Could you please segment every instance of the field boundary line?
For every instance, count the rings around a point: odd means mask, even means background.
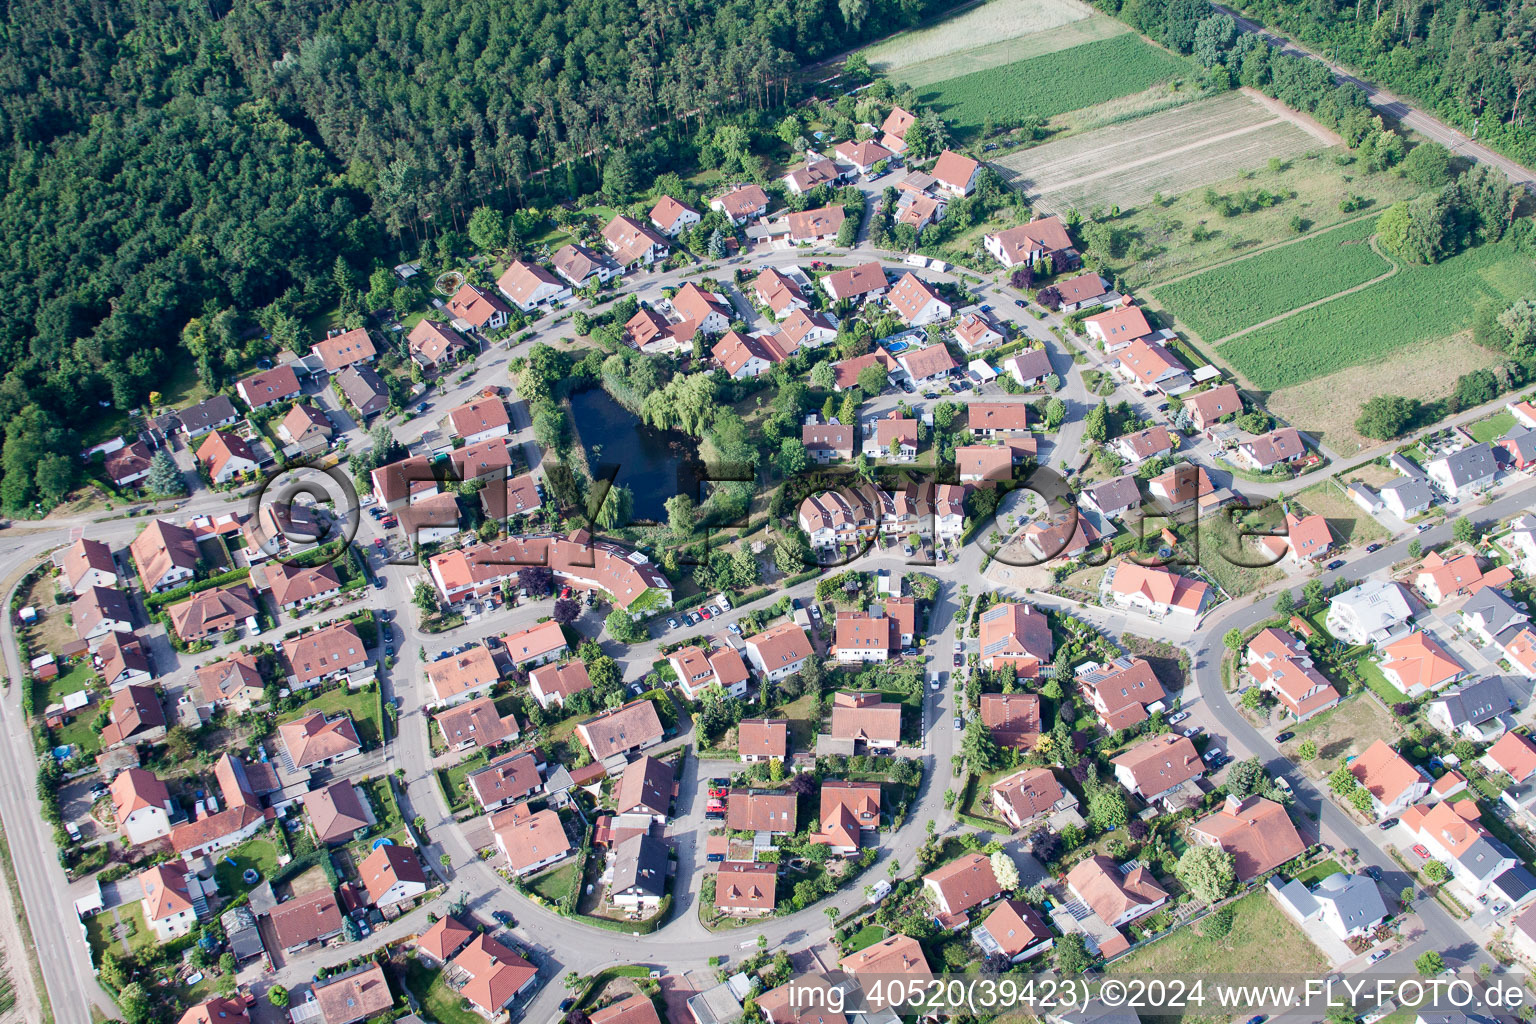
[[[1373,211],[1339,221],[1313,232],[1250,249],[1242,253],[1173,277],[1143,285],[1140,290],[1153,293],[1158,288],[1178,283],[1214,270],[1224,268],[1243,261],[1293,245],[1312,240],[1335,230],[1369,218],[1378,217],[1380,213]]]
[[[1372,235],[1370,241],[1371,249],[1390,265],[1390,270],[1370,280],[1328,296],[1292,309],[1286,312],[1211,342],[1212,346],[1218,348],[1224,343],[1290,318],[1298,314],[1371,287],[1395,276],[1401,269],[1401,265],[1381,250],[1377,241],[1377,236]]]
[[[1117,166],[1072,179],[1052,187],[1051,191],[1058,192],[1106,177],[1122,174],[1129,169],[1163,161],[1170,157],[1242,136],[1261,129],[1288,123],[1285,118],[1275,117],[1265,121],[1207,138]]]

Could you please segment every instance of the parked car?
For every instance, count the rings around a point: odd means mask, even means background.
[[[964,663],[964,655],[960,652],[955,653],[953,661],[954,667],[959,668],[963,667]]]
[[[956,653],[964,652],[964,641],[961,639],[955,639],[953,648]]]
[[[1430,529],[1435,524],[1428,522],[1427,522],[1416,525],[1416,532],[1421,533]]]
[[[1277,743],[1284,743],[1294,738],[1294,733],[1289,731],[1280,733],[1276,736],[1275,741]]]
[[[954,716],[954,729],[957,731],[963,730],[964,726],[964,721],[962,717],[957,715],[958,716]]]
[[[1189,717],[1189,713],[1185,711],[1179,711],[1168,717],[1167,722],[1170,724],[1176,724],[1185,720]]]
[[[1192,738],[1199,735],[1203,732],[1203,727],[1197,725],[1184,730],[1182,735],[1187,738]]]
[[[1385,819],[1378,824],[1378,828],[1383,831],[1389,830],[1399,823],[1399,818],[1391,818]]]
[[[937,675],[935,675],[931,678],[930,685],[931,690],[936,691],[940,690],[942,685],[941,681]]]
[[[676,629],[679,627],[679,623],[675,617],[669,617],[666,621],[669,629]]]
[[[1416,844],[1411,848],[1413,853],[1423,859],[1428,860],[1432,858],[1428,848],[1421,844]]]
[[[715,821],[724,819],[725,815],[723,811],[706,811],[704,816],[706,820],[710,820]]]
[[[1373,964],[1377,963],[1391,955],[1389,950],[1377,950],[1370,955],[1368,962]]]
[[[1211,763],[1221,756],[1222,752],[1221,748],[1217,747],[1211,747],[1202,755],[1202,759],[1208,763]]]
[[[1342,559],[1336,559],[1326,564],[1326,569],[1330,571],[1337,570],[1345,566],[1345,561]]]
[[[1370,543],[1365,549],[1366,553],[1373,553],[1379,550],[1383,546],[1379,543]]]

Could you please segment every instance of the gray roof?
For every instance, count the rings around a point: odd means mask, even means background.
[[[1411,508],[1427,504],[1432,500],[1433,490],[1423,477],[1400,477],[1381,486],[1378,492],[1384,496],[1389,493],[1395,494],[1402,507]]]
[[[700,1024],[730,1024],[741,1017],[743,1010],[741,1003],[732,992],[728,984],[722,983],[688,998],[687,1004],[691,1013]]]
[[[1422,478],[1423,474],[1419,466],[1400,454],[1394,453],[1388,456],[1388,465],[1404,476],[1410,478]]]
[[[1494,880],[1493,885],[1513,904],[1517,905],[1536,890],[1536,876],[1522,864],[1517,864],[1501,874]]]
[[[1522,425],[1517,425],[1500,438],[1501,447],[1505,447],[1504,442],[1509,442],[1508,447],[1512,447],[1522,463],[1529,462],[1536,458],[1536,431]]]
[[[215,395],[201,403],[180,411],[177,415],[185,429],[193,433],[210,428],[214,425],[237,415],[235,408],[230,399],[223,395]]]
[[[1083,490],[1083,495],[1091,498],[1100,509],[1115,509],[1137,506],[1140,502],[1141,498],[1136,476],[1132,474],[1126,474],[1096,484]]]
[[[1097,1000],[1092,1000],[1085,1009],[1073,1010],[1066,1012],[1047,1014],[1046,1019],[1054,1024],[1140,1024],[1140,1017],[1134,1010],[1122,1007],[1109,1007]]]
[[[1476,877],[1480,879],[1491,877],[1497,870],[1502,874],[1504,860],[1511,859],[1518,860],[1506,846],[1494,839],[1480,837],[1458,855],[1455,859]]]
[[[613,851],[614,861],[612,891],[617,893],[632,889],[638,889],[659,896],[664,895],[668,866],[668,852],[663,844],[647,835],[635,835],[619,844]]]
[[[1363,928],[1387,916],[1387,910],[1375,881],[1364,875],[1346,874],[1341,872],[1330,875],[1319,881],[1312,891],[1313,900],[1332,903],[1347,929]]]
[[[1488,677],[1460,687],[1456,690],[1442,694],[1435,702],[1444,705],[1453,727],[1467,724],[1479,725],[1510,709],[1510,702],[1503,683],[1496,677]]]
[[[1492,476],[1496,469],[1496,462],[1491,446],[1486,443],[1480,443],[1432,461],[1443,465],[1447,476],[1453,485],[1457,488]]]
[[[1511,627],[1521,627],[1529,621],[1526,616],[1503,591],[1495,587],[1485,586],[1469,597],[1462,607],[1462,615],[1468,618],[1479,617],[1490,634],[1497,635]]]

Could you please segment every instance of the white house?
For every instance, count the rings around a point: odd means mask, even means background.
[[[1384,507],[1400,518],[1405,520],[1426,511],[1433,502],[1433,489],[1423,477],[1400,477],[1379,487],[1379,495]]]
[[[1427,475],[1437,488],[1448,495],[1459,497],[1484,491],[1492,486],[1498,466],[1492,447],[1485,442],[1467,447],[1460,451],[1431,460],[1425,467]]]
[[[1381,646],[1406,634],[1413,611],[1404,588],[1393,580],[1367,579],[1358,586],[1333,598],[1330,602],[1325,624],[1330,634],[1350,645],[1372,644]]]

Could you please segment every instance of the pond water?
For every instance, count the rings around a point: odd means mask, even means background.
[[[585,452],[594,479],[606,479],[615,463],[618,468],[615,484],[629,486],[634,496],[634,518],[666,522],[665,502],[677,493],[689,493],[697,499],[702,466],[697,459],[697,439],[681,432],[657,430],[647,426],[600,388],[589,388],[570,396],[571,416],[576,435]]]

